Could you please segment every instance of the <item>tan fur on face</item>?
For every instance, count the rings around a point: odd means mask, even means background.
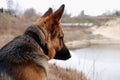
[[[55,50],[51,40],[51,34],[47,32],[46,27],[39,27],[42,31],[44,34],[45,38],[44,42],[45,40],[45,44],[47,44],[48,51],[48,55],[45,55],[42,50],[38,50],[44,54],[41,54],[49,60],[53,58],[54,58],[55,54]]]
[[[58,38],[58,37],[62,35],[63,37],[63,32],[61,27],[60,24],[60,19],[64,9],[64,6],[63,6],[61,7],[57,10],[57,11],[53,13],[51,9],[48,10],[41,18],[37,20],[36,24],[37,24],[40,30],[42,30],[43,34],[44,32],[45,38],[45,45],[46,43],[48,48],[48,52],[49,52],[47,56],[50,58],[48,59],[50,59],[54,58],[56,51],[56,50],[60,50],[63,46],[62,45],[62,40]]]
[[[57,31],[57,36],[56,34],[55,38],[53,38],[52,42],[56,49],[56,50],[60,50],[63,46],[63,42],[62,39],[57,38],[60,37],[62,38],[64,35],[62,29],[63,28],[59,28],[59,31]]]

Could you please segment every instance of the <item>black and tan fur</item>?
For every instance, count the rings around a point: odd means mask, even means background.
[[[62,5],[58,10],[53,13],[51,8],[49,8],[47,12],[39,19],[36,22],[36,23],[28,27],[24,33],[24,34],[19,36],[15,38],[3,47],[0,50],[0,80],[46,80],[48,71],[48,60],[53,59],[66,60],[70,58],[71,56],[63,41],[64,34],[60,25],[60,20],[64,10],[64,5]]]

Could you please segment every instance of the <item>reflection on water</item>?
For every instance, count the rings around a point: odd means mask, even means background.
[[[105,46],[94,46],[87,48],[80,49],[72,51],[71,50],[72,58],[66,61],[53,60],[49,62],[54,63],[55,63],[60,66],[65,67],[73,68],[84,72],[87,77],[91,79],[89,80],[120,80],[120,45],[109,45]]]

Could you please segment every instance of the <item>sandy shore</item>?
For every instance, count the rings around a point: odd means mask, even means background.
[[[86,34],[90,36],[91,37],[87,39],[88,36],[85,38],[83,37],[87,35],[84,35],[83,36],[82,40],[78,39],[80,40],[74,40],[66,43],[66,44],[69,48],[70,49],[82,48],[94,45],[120,45],[120,18],[115,18],[117,19],[111,20],[109,21],[104,24],[105,25],[91,27],[91,29],[90,29],[92,34],[91,35],[89,34],[90,33]],[[96,37],[94,36],[92,39],[91,36],[95,35],[96,35]],[[99,35],[101,35],[100,39],[99,36]],[[78,35],[77,37],[79,37]]]
[[[94,39],[92,40],[84,40],[74,41],[66,42],[66,46],[67,45],[69,49],[74,49],[83,48],[95,45],[120,45],[120,40],[104,39]]]

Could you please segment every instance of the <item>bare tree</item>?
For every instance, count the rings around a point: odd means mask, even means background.
[[[7,3],[8,13],[12,15],[14,13],[13,6],[14,3],[13,0],[7,0]]]
[[[120,11],[118,10],[117,10],[112,14],[115,16],[120,16]]]
[[[26,18],[29,18],[36,15],[36,13],[35,9],[31,8],[27,9],[24,13],[24,17]]]
[[[13,2],[14,4],[13,0],[7,0],[7,7],[8,9],[12,9],[13,7]]]
[[[0,8],[0,12],[3,13],[3,8]]]
[[[23,15],[25,19],[32,21],[35,21],[40,15],[37,14],[34,8],[30,8],[26,10]]]
[[[17,2],[14,6],[14,13],[15,11],[14,15],[19,16],[22,14],[22,11],[20,6]]]

